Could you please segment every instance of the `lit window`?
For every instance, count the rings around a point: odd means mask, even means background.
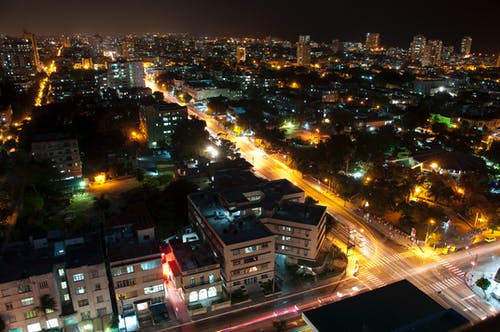
[[[217,291],[215,287],[210,287],[208,290],[208,297],[213,297],[217,295]]]
[[[158,268],[160,267],[160,261],[158,260],[149,262],[141,263],[141,270],[146,271]]]
[[[63,289],[67,289],[67,283],[68,282],[64,281],[62,282],[61,283],[61,288]]]
[[[38,311],[36,310],[32,310],[27,312],[24,314],[25,319],[29,319],[37,317],[38,313]]]
[[[162,291],[164,290],[164,285],[162,284],[158,284],[160,285],[156,285],[144,288],[144,294],[150,294]]]
[[[138,303],[136,306],[136,307],[138,311],[142,311],[148,309],[148,302],[141,302],[143,303]]]
[[[35,324],[31,324],[27,325],[27,331],[30,332],[37,332],[42,330],[41,325],[40,323],[33,323]]]
[[[201,289],[199,292],[199,300],[203,300],[207,298],[208,296],[208,294],[207,289]]]
[[[18,288],[18,293],[23,293],[30,292],[31,290],[29,285],[20,285]]]
[[[54,319],[50,319],[46,321],[47,328],[54,328],[59,326],[59,323],[57,318],[52,318]]]
[[[76,288],[76,294],[83,294],[87,291],[86,290],[85,286],[80,286]]]
[[[34,304],[34,297],[31,297],[27,298],[21,299],[21,304],[22,306],[26,306]]]
[[[73,276],[73,281],[76,282],[84,280],[84,275],[83,273],[79,273],[74,275]]]
[[[70,301],[70,297],[69,294],[64,294],[64,301]]]
[[[189,302],[193,302],[198,301],[198,292],[194,291],[190,293],[189,298]]]

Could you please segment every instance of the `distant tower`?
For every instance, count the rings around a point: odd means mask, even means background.
[[[460,52],[462,56],[462,57],[466,58],[470,57],[471,53],[472,39],[470,36],[464,36],[461,41]]]
[[[331,48],[334,53],[338,53],[341,49],[342,47],[341,43],[339,39],[333,39],[331,44]]]
[[[33,51],[33,58],[35,67],[37,71],[41,71],[39,56],[37,44],[35,35],[24,30],[23,33],[23,38],[29,40],[31,44]]]
[[[365,50],[370,51],[376,50],[379,49],[380,45],[380,34],[378,33],[374,33],[368,32],[366,35],[365,46]]]
[[[309,66],[311,61],[311,55],[310,36],[308,35],[300,35],[299,38],[297,45],[297,65],[302,66]]]
[[[430,45],[430,52],[429,57],[430,65],[437,66],[441,64],[441,60],[443,47],[443,42],[440,40],[429,40],[428,44]]]
[[[236,51],[236,63],[242,63],[246,62],[246,50],[245,46],[237,46]]]
[[[445,62],[449,60],[454,51],[454,47],[452,46],[443,46],[443,48],[441,56],[441,60],[445,61]]]
[[[412,41],[410,45],[410,52],[411,60],[413,61],[417,60],[421,60],[422,57],[424,53],[426,45],[426,37],[423,35],[418,35],[414,36]]]

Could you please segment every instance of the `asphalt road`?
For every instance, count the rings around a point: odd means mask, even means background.
[[[246,137],[233,137],[228,132],[228,137],[236,144],[243,158],[253,164],[255,174],[271,180],[285,178],[304,190],[306,194],[328,207],[328,211],[340,221],[339,227],[353,229],[365,239],[363,246],[356,246],[350,258],[351,262],[358,261],[360,271],[354,278],[348,268],[348,278],[338,290],[343,296],[339,296],[331,291],[333,284],[320,289],[311,289],[298,295],[290,296],[285,303],[278,302],[257,307],[249,307],[221,316],[216,316],[188,325],[196,331],[208,331],[219,330],[230,331],[244,329],[244,331],[257,331],[261,328],[269,328],[274,320],[282,318],[293,320],[313,303],[320,305],[365,291],[377,288],[405,278],[446,308],[453,308],[470,320],[475,321],[483,319],[499,311],[477,296],[466,284],[465,280],[467,261],[470,265],[471,255],[493,255],[500,249],[500,244],[484,246],[443,256],[416,247],[410,248],[399,246],[393,242],[385,235],[371,229],[361,218],[344,207],[344,201],[326,190],[323,186],[303,178],[301,173],[288,167],[275,155],[270,155],[256,146]],[[193,107],[188,106],[189,114],[205,120],[209,131],[214,134],[225,130],[217,121],[203,113],[197,112]],[[342,234],[342,229],[336,229],[337,234]],[[155,90],[155,86],[150,82],[149,86]]]

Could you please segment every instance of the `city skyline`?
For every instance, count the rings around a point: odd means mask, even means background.
[[[311,35],[311,39],[319,42],[335,39],[363,42],[367,31],[380,33],[381,45],[408,48],[413,35],[424,34],[430,39],[443,40],[444,44],[452,44],[458,49],[462,37],[470,35],[473,39],[472,52],[480,52],[497,53],[499,47],[493,37],[500,33],[500,28],[496,23],[495,17],[500,5],[481,0],[475,3],[475,7],[465,8],[451,5],[449,0],[438,4],[427,1],[421,1],[418,8],[411,9],[398,7],[396,1],[386,1],[382,3],[371,3],[360,5],[355,8],[352,4],[333,4],[323,1],[308,2],[308,6],[291,5],[282,1],[265,2],[260,0],[254,1],[251,5],[220,0],[207,3],[193,0],[175,3],[153,0],[147,5],[127,0],[121,2],[119,7],[114,2],[89,0],[84,5],[57,0],[50,0],[40,4],[22,0],[4,4],[0,19],[0,33],[10,35],[21,35],[24,28],[39,35],[52,34],[90,33],[117,34],[154,32],[167,33],[190,33],[195,35],[264,37],[270,35],[294,41],[302,34]]]

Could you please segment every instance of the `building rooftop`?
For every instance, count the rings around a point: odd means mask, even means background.
[[[421,291],[407,280],[401,281],[340,301],[329,304],[303,313],[304,320],[316,331],[331,331],[334,325],[336,331],[362,332],[369,331],[448,331],[467,323],[467,319],[451,309],[445,309],[431,298]]]
[[[178,264],[182,272],[186,273],[192,270],[203,268],[203,267],[217,264],[216,260],[211,251],[206,245],[200,242],[195,242],[183,243],[179,240],[172,240],[168,243],[175,256]]]
[[[140,230],[154,227],[154,221],[144,201],[138,201],[128,205],[122,213],[113,216],[109,221],[108,225],[111,226],[127,225],[128,224],[132,225],[134,230]]]
[[[255,216],[235,217],[221,204],[217,193],[213,192],[203,192],[189,195],[192,200],[224,243],[228,245],[244,242],[266,237],[272,236],[272,234]]]
[[[47,247],[35,249],[27,242],[21,242],[9,245],[1,258],[0,256],[0,283],[8,282],[27,278],[30,276],[42,275],[53,271],[53,265],[65,263],[67,268],[74,268],[86,265],[96,265],[104,262],[103,256],[101,250],[100,242],[95,238],[83,240],[83,238],[73,239],[49,243]],[[55,256],[56,251],[61,253],[61,255]]]
[[[160,258],[160,250],[158,244],[154,242],[138,243],[135,237],[128,237],[119,239],[113,243],[108,245],[108,254],[110,262],[114,262],[124,260],[128,260],[157,254]]]
[[[69,140],[77,140],[72,135],[64,133],[48,133],[46,134],[41,134],[37,135],[34,137],[32,142],[48,142],[52,141]]]
[[[288,221],[312,225],[318,225],[326,210],[326,206],[311,205],[303,203],[294,202],[290,201],[282,201],[272,215],[272,218]]]
[[[431,163],[437,163],[440,168],[448,170],[455,170],[468,171],[473,170],[484,169],[485,166],[484,161],[477,157],[468,154],[455,151],[447,151],[439,149],[432,149],[430,150],[423,150],[415,152],[413,156],[414,159],[420,162]]]

